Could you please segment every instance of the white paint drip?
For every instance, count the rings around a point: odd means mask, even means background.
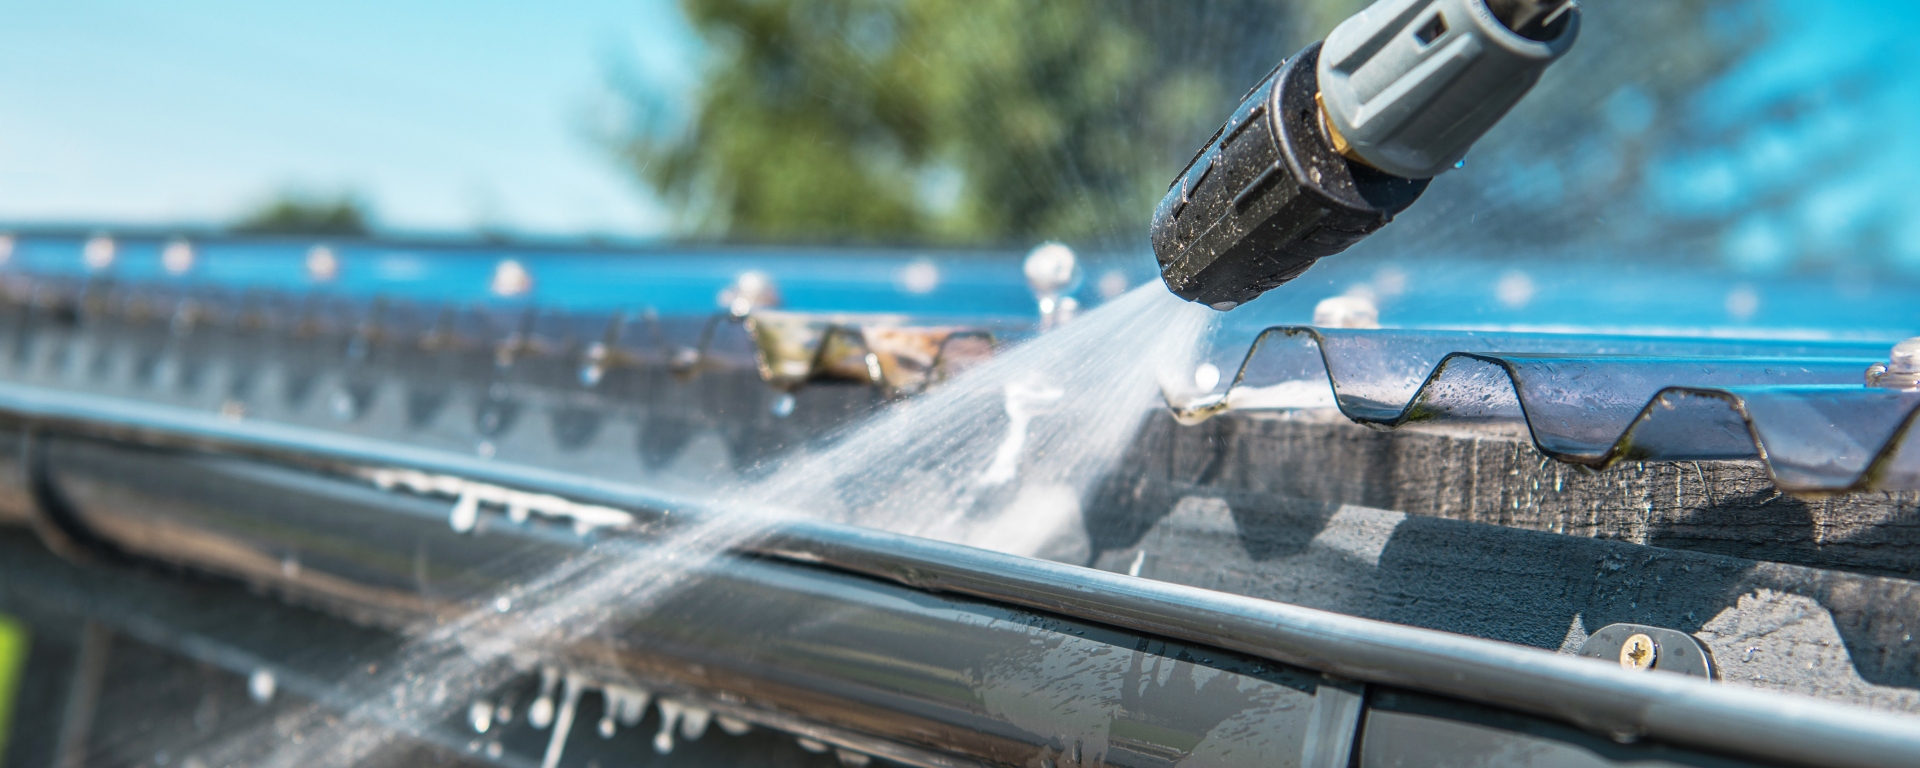
[[[449,520],[450,527],[457,533],[468,533],[475,529],[478,521],[479,510],[477,497],[471,493],[462,493],[451,510]]]
[[[454,475],[437,474],[408,469],[375,468],[359,470],[357,474],[384,490],[404,489],[418,494],[455,498],[456,502],[449,516],[450,527],[465,533],[474,529],[482,505],[503,509],[515,523],[524,522],[532,515],[572,523],[576,531],[587,532],[604,527],[624,527],[633,525],[636,519],[630,512],[606,506],[580,503],[556,495],[530,492],[470,480]]]
[[[663,698],[658,700],[656,706],[660,714],[661,726],[653,741],[653,746],[657,754],[663,755],[670,754],[674,748],[674,730],[685,708],[679,701]]]
[[[554,693],[560,679],[559,671],[551,666],[541,669],[541,680],[537,697],[528,710],[528,723],[536,729],[544,729],[552,724],[555,713]]]
[[[638,724],[644,715],[645,709],[650,699],[650,694],[646,690],[610,685],[603,688],[603,696],[606,702],[604,714],[599,724],[599,733],[604,738],[611,738],[615,733],[618,726],[631,727]]]
[[[689,706],[684,711],[681,721],[680,733],[682,737],[690,741],[699,740],[706,732],[712,720],[713,713],[707,709]]]

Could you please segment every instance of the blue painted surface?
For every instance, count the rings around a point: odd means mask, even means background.
[[[1920,280],[1896,275],[1841,272],[1756,276],[1707,265],[1679,266],[1582,260],[1487,260],[1445,255],[1353,254],[1327,259],[1301,278],[1226,316],[1231,330],[1310,322],[1314,305],[1326,297],[1356,291],[1374,296],[1386,326],[1561,330],[1698,335],[1744,335],[1892,340],[1920,334]],[[651,309],[670,315],[706,314],[718,308],[717,295],[742,272],[757,269],[773,277],[789,309],[816,312],[873,312],[1005,322],[1034,318],[1036,306],[1020,272],[1021,252],[665,247],[629,251],[365,242],[332,245],[340,262],[339,279],[324,289],[359,297],[379,296],[429,303],[532,303],[574,310]],[[187,277],[168,276],[160,265],[161,239],[121,239],[109,273],[117,279],[170,284],[267,288],[296,293],[315,290],[304,268],[312,242],[296,240],[215,240],[196,243],[196,266]],[[1098,305],[1104,291],[1158,279],[1150,256],[1085,255],[1086,274],[1076,294],[1085,305]],[[24,237],[17,240],[7,269],[80,276],[86,274],[80,238]],[[507,302],[488,293],[493,270],[506,258],[522,262],[536,280],[531,297]],[[915,293],[910,275],[932,266],[932,289]]]

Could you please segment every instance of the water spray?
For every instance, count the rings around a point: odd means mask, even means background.
[[[1381,0],[1338,25],[1330,35],[1292,56],[1250,90],[1228,120],[1173,182],[1154,215],[1150,237],[1168,289],[1181,297],[1225,312],[1299,276],[1319,259],[1342,252],[1386,224],[1420,197],[1434,176],[1459,166],[1468,150],[1530,90],[1548,66],[1566,53],[1577,38],[1581,11],[1573,0]]]

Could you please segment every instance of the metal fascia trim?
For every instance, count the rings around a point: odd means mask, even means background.
[[[957,593],[1236,651],[1359,681],[1404,687],[1545,716],[1626,740],[1645,737],[1715,751],[1822,766],[1920,766],[1920,732],[1915,720],[1796,696],[1768,696],[1677,676],[1640,675],[1550,651],[1372,620],[866,529],[816,522],[791,522],[745,548],[750,552],[869,575],[921,589]],[[338,471],[345,476],[355,469],[405,467],[456,474],[506,486],[626,507],[652,518],[702,511],[701,504],[596,479],[509,465],[308,428],[241,422],[172,406],[119,402],[22,385],[0,384],[0,422],[138,445],[190,449]]]

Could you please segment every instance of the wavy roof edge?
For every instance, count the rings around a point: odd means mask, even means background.
[[[1182,423],[1194,424],[1228,411],[1335,409],[1356,423],[1387,430],[1414,424],[1519,422],[1541,454],[1562,462],[1601,469],[1625,462],[1759,459],[1779,488],[1802,496],[1888,490],[1920,490],[1920,447],[1912,447],[1920,414],[1920,391],[1877,388],[1863,382],[1875,345],[1861,343],[1428,331],[1326,329],[1308,326],[1274,326],[1263,331],[1241,359],[1229,386],[1217,395],[1165,394],[1168,407]],[[1299,354],[1309,345],[1326,388],[1317,392]],[[1413,382],[1358,379],[1354,374],[1404,374],[1411,370],[1425,371]],[[1470,336],[1481,350],[1436,350]],[[1296,341],[1295,349],[1276,352],[1275,339]],[[1406,357],[1400,360],[1355,360],[1368,355]],[[1292,371],[1292,377],[1261,377],[1276,371]],[[1542,343],[1559,344],[1560,350],[1541,351]]]

